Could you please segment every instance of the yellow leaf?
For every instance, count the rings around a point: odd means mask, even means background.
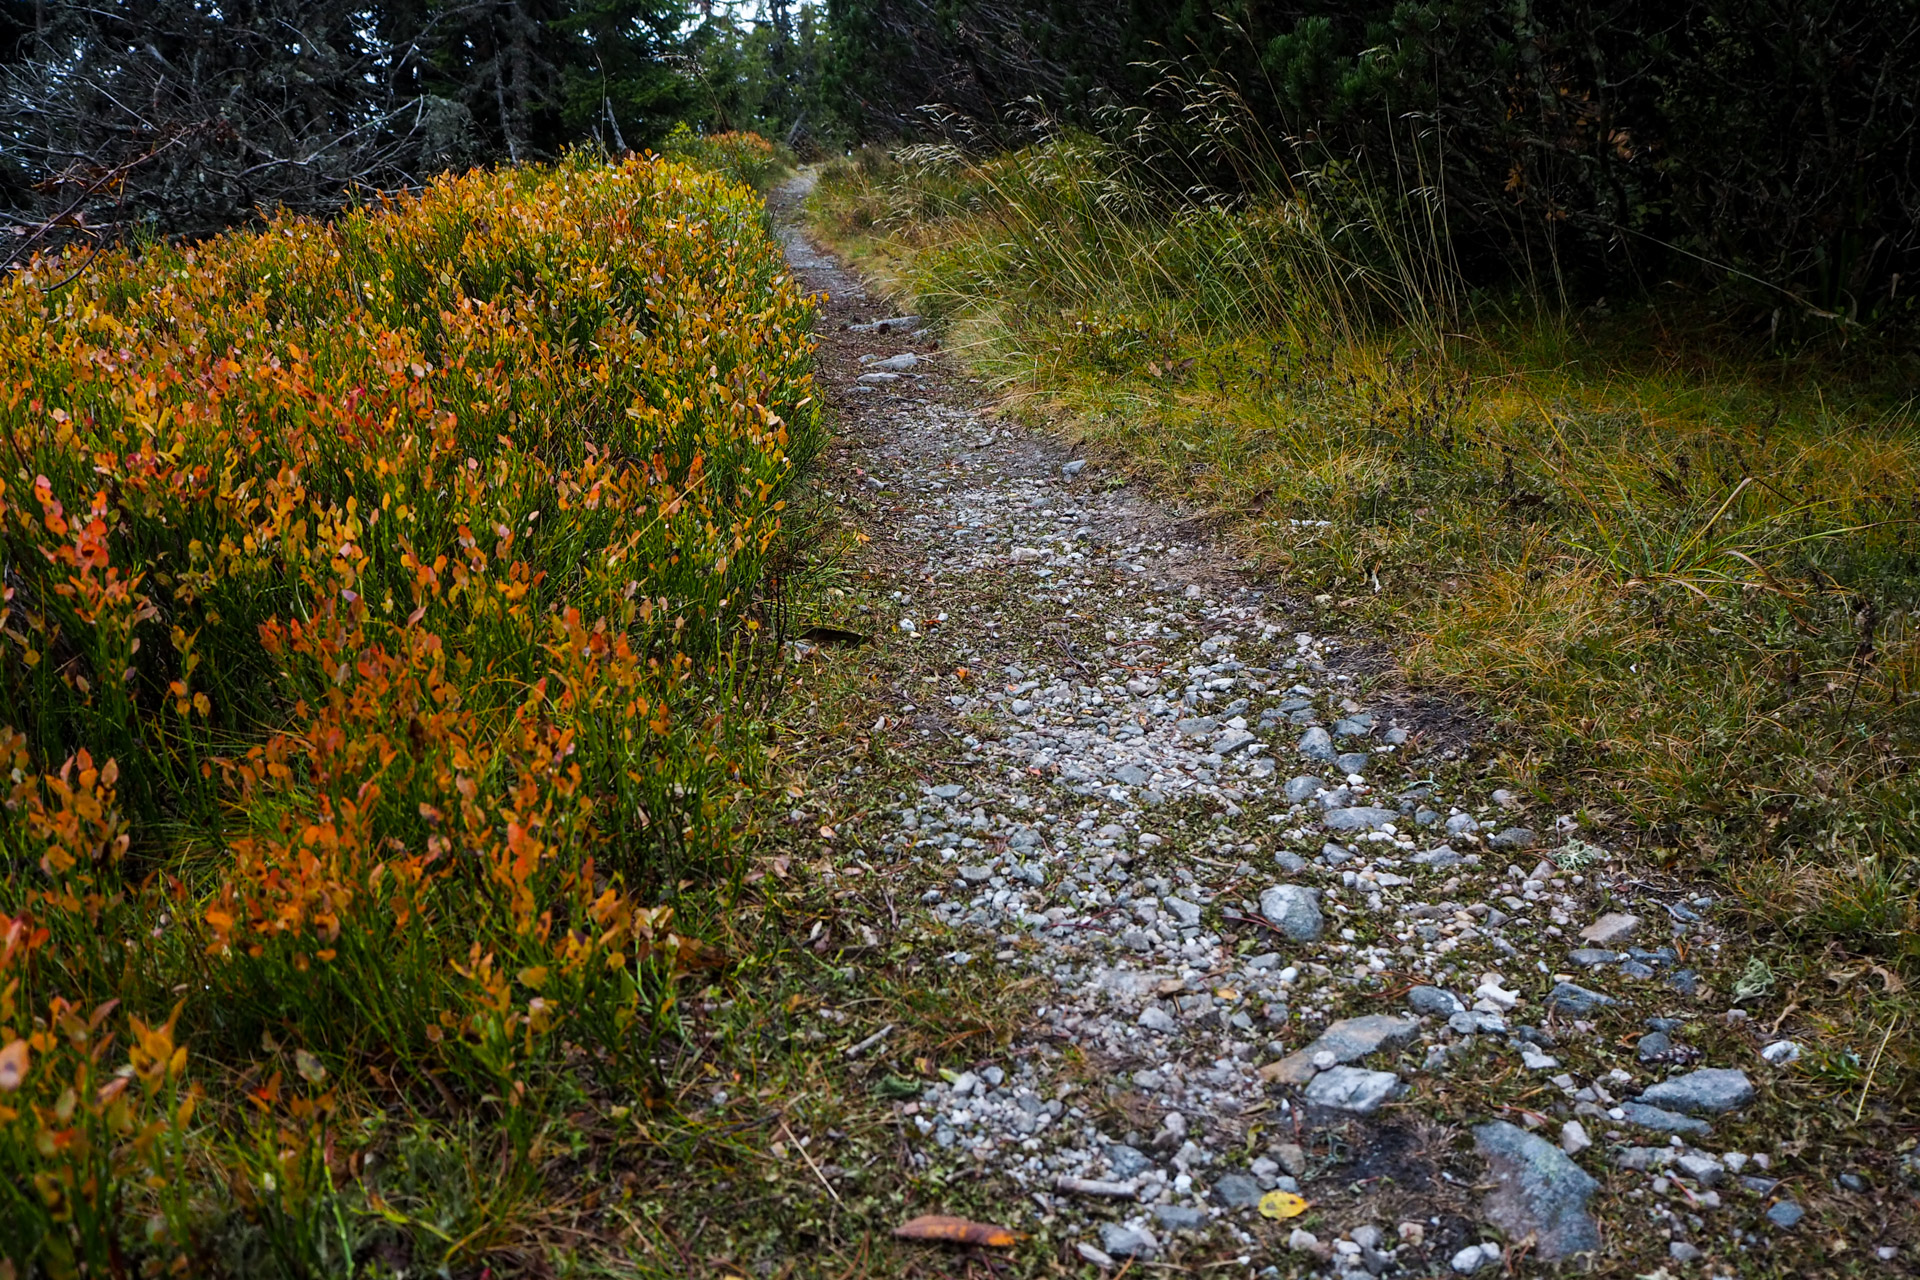
[[[1304,1213],[1309,1206],[1309,1202],[1296,1194],[1281,1190],[1275,1190],[1264,1195],[1259,1203],[1258,1208],[1261,1215],[1271,1219],[1284,1220],[1296,1217]]]
[[[548,976],[547,966],[534,966],[521,969],[517,975],[520,982],[524,985],[535,990],[541,989],[544,985]]]

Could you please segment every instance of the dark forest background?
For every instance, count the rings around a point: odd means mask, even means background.
[[[1703,278],[1757,306],[1866,324],[1905,317],[1920,253],[1920,0],[1293,0],[1119,0],[1111,5],[997,0],[761,0],[747,5],[644,0],[6,0],[0,11],[0,194],[19,228],[62,217],[157,234],[198,234],[277,205],[323,211],[352,189],[404,187],[446,167],[550,157],[572,144],[619,150],[657,146],[678,123],[703,131],[754,129],[809,155],[934,136],[983,148],[1016,145],[1064,124],[1153,139],[1167,182],[1227,191],[1277,177],[1245,170],[1256,155],[1290,181],[1331,173],[1359,176],[1442,222],[1455,266],[1474,284],[1524,277],[1576,300]],[[1222,145],[1223,130],[1258,135],[1259,146]]]

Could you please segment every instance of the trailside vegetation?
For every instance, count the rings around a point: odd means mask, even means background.
[[[725,882],[744,766],[762,574],[781,544],[785,498],[818,439],[811,385],[810,301],[794,285],[748,189],[673,160],[634,160],[467,174],[321,222],[285,214],[258,231],[131,255],[43,257],[1,283],[0,473],[0,743],[9,773],[0,820],[0,1255],[17,1274],[343,1274],[372,1256],[384,1267],[456,1268],[521,1246],[560,1155],[623,1141],[617,1128],[588,1139],[561,1120],[586,1097],[620,1111],[651,1096],[681,974],[706,962],[673,910],[683,884]]]

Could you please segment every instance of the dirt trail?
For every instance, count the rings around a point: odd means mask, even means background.
[[[1277,584],[1253,577],[1187,513],[1150,500],[1053,440],[991,416],[931,330],[886,305],[793,227],[804,179],[773,200],[796,274],[824,293],[821,380],[843,430],[838,472],[859,487],[869,570],[883,580],[866,617],[881,646],[913,673],[884,725],[923,781],[860,834],[868,858],[913,869],[912,892],[945,965],[995,967],[1032,1007],[1017,1043],[898,1106],[922,1140],[910,1159],[921,1169],[981,1168],[1004,1181],[1006,1225],[1053,1236],[1076,1266],[1237,1264],[1245,1274],[1451,1274],[1584,1255],[1645,1257],[1648,1232],[1670,1260],[1709,1268],[1743,1250],[1776,1248],[1796,1207],[1760,1152],[1730,1151],[1712,1135],[1769,1088],[1768,1040],[1713,988],[1730,971],[1708,900],[1627,877],[1607,851],[1575,837],[1572,817],[1534,812],[1482,776],[1466,723],[1409,695],[1375,649],[1312,632]]]

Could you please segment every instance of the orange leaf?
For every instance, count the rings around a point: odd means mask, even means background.
[[[901,1239],[958,1243],[1010,1249],[1016,1242],[1014,1235],[1004,1227],[976,1222],[963,1218],[944,1215],[922,1215],[911,1220],[895,1230],[894,1234]]]

